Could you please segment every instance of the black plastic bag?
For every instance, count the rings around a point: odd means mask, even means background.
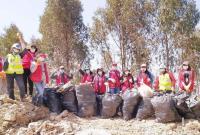
[[[133,115],[136,115],[137,110],[139,102],[140,102],[141,98],[138,92],[136,91],[131,91],[127,90],[123,95],[122,98],[123,96],[123,106],[122,110],[123,112],[123,116],[124,120],[129,120],[135,116]]]
[[[62,94],[62,106],[64,110],[67,110],[71,112],[77,113],[78,109],[78,103],[76,98],[75,87],[71,87],[70,89],[66,90],[60,94]]]
[[[60,98],[61,95],[55,91],[57,90],[53,88],[45,88],[45,92],[44,94],[45,102],[50,111],[58,114],[62,112],[62,106]]]
[[[39,94],[35,94],[32,98],[32,103],[36,106],[40,106],[44,105],[44,100],[43,96],[39,96]]]
[[[184,93],[177,93],[174,97],[175,106],[180,116],[185,118],[188,119],[192,119],[196,117],[195,115],[188,106],[188,104],[186,103],[189,98],[189,95],[187,93],[183,92]]]
[[[140,103],[139,106],[136,117],[139,121],[140,120],[146,119],[151,117],[155,114],[152,103],[151,102],[151,98],[143,98]]]
[[[121,96],[120,96],[117,94],[112,94],[106,93],[102,100],[102,110],[101,114],[103,118],[107,118],[114,117],[116,114],[118,110],[117,110],[122,102],[122,100]]]
[[[96,97],[97,107],[97,115],[99,115],[100,116],[102,112],[102,102],[104,95],[98,95],[97,93]]]
[[[82,84],[80,85],[75,88],[76,92],[77,99],[78,103],[78,115],[81,117],[90,117],[96,115],[97,104],[96,101],[96,97],[93,87],[89,84]]]
[[[155,96],[151,101],[152,104],[155,111],[155,114],[157,122],[165,123],[170,122],[182,121],[181,120],[181,118],[176,109],[175,106],[174,100],[172,99],[172,95],[168,94],[165,94],[161,96]]]
[[[186,102],[188,106],[192,112],[195,116],[195,118],[198,118],[199,120],[200,116],[200,97],[197,95],[193,95],[189,97]]]

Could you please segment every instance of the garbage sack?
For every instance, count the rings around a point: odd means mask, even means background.
[[[61,93],[62,95],[61,101],[62,103],[62,108],[65,110],[67,110],[71,112],[77,113],[78,109],[78,105],[76,97],[75,88],[74,86],[67,88]]]
[[[140,103],[139,106],[136,117],[138,120],[141,120],[149,118],[153,116],[155,112],[154,111],[153,106],[151,102],[151,98],[143,98]]]
[[[192,95],[194,96],[190,96],[186,102],[188,105],[188,106],[190,109],[194,114],[196,118],[200,118],[200,97],[197,95]]]
[[[39,94],[35,94],[32,98],[32,103],[36,106],[42,106],[44,102],[42,101],[44,100],[42,95],[41,97]]]
[[[156,121],[159,122],[163,123],[179,121],[181,120],[181,118],[176,109],[175,106],[174,102],[171,95],[167,94],[165,94],[161,96],[155,96],[151,101],[152,104],[155,111]]]
[[[145,84],[144,84],[142,85],[138,88],[138,90],[139,94],[143,97],[145,98],[146,97],[153,97],[153,91],[150,87]]]
[[[117,110],[122,102],[122,98],[119,96],[121,95],[115,94],[106,93],[102,100],[102,109],[101,116],[104,118],[109,118],[115,116],[117,112]]]
[[[96,96],[94,90],[92,86],[88,84],[82,84],[80,85],[79,85],[75,87],[76,93],[78,104],[78,115],[81,117],[90,117],[96,115],[97,104],[96,103]]]
[[[124,103],[123,101],[123,106],[122,110],[123,112],[123,116],[124,120],[131,120],[129,119],[133,118],[134,112],[137,112],[137,106],[140,100],[140,97],[138,92],[136,91],[138,90],[132,90],[134,91],[127,90],[122,96]]]
[[[54,112],[58,114],[62,112],[62,106],[60,98],[60,94],[56,92],[56,89],[54,88],[45,88],[44,93],[44,101],[47,106],[51,112]]]
[[[101,115],[102,111],[102,100],[104,96],[105,95],[98,95],[97,93],[96,97],[97,107],[97,115]]]
[[[185,93],[177,93],[174,97],[175,106],[180,116],[185,118],[188,119],[192,119],[196,117],[195,115],[188,106],[188,104],[186,103],[189,97],[189,96],[188,94],[184,92]]]

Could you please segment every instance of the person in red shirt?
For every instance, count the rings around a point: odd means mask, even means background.
[[[31,70],[30,72],[30,67],[31,63],[34,59],[36,55],[36,53],[38,50],[36,46],[37,45],[31,44],[30,46],[25,42],[21,33],[18,33],[17,35],[21,44],[22,49],[22,53],[21,51],[20,55],[22,58],[22,63],[24,71],[23,77],[25,89],[25,93],[28,94],[27,86],[27,82],[29,86],[29,95],[32,96],[33,92],[33,83],[31,79],[30,78]]]
[[[98,68],[97,70],[97,74],[95,76],[93,81],[95,93],[98,95],[102,95],[105,94],[106,90],[106,85],[105,84],[106,80],[105,73],[102,68]]]
[[[137,87],[140,87],[143,83],[150,87],[152,87],[153,81],[153,74],[152,76],[151,72],[148,71],[147,66],[146,64],[141,64],[140,68],[141,68],[139,73],[137,77],[137,82],[136,80],[137,84]]]
[[[56,86],[61,86],[69,82],[73,77],[72,75],[68,75],[65,71],[65,70],[64,66],[60,66],[59,70],[55,72],[51,75],[51,78],[56,80]]]
[[[183,62],[181,69],[179,72],[179,78],[178,76],[179,82],[179,90],[182,91],[186,91],[187,93],[191,93],[194,89],[195,75],[194,71],[189,64],[189,63],[190,62],[187,61]]]
[[[81,84],[84,83],[92,83],[93,81],[94,75],[93,77],[93,72],[88,68],[87,68],[83,70],[80,68],[80,65],[79,67],[79,71],[82,76],[81,80]]]
[[[0,72],[4,71],[3,70],[3,59],[4,58],[0,57]]]
[[[120,92],[120,73],[118,69],[117,70],[117,65],[115,62],[113,65],[112,63],[112,68],[109,73],[108,83],[109,87],[109,92],[112,94],[116,94]]]
[[[47,65],[46,61],[47,57],[45,54],[41,54],[39,55],[38,55],[35,61],[31,62],[31,68],[30,66],[31,73],[30,77],[34,84],[35,85],[38,97],[41,97],[42,100],[44,90],[46,86],[49,82],[49,78],[48,74]]]
[[[134,80],[132,74],[131,75],[130,70],[126,69],[123,73],[122,77],[121,78],[121,89],[123,93],[127,90],[130,90],[134,88]]]

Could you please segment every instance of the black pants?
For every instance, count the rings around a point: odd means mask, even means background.
[[[33,83],[31,79],[30,80],[30,76],[31,72],[30,69],[24,69],[24,73],[23,76],[24,82],[23,80],[25,88],[25,93],[27,94],[28,93],[27,88],[28,90],[27,85],[27,81],[29,85],[29,95],[31,95],[32,97],[33,91]]]
[[[15,99],[14,92],[14,80],[16,80],[20,93],[20,97],[21,99],[24,98],[25,94],[25,89],[23,81],[23,75],[21,74],[17,75],[19,74],[6,74],[7,84],[7,90],[9,97],[9,98],[14,99]]]

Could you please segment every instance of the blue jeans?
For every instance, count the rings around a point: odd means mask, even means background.
[[[44,97],[43,96],[43,95],[45,87],[45,83],[42,81],[38,83],[34,83],[35,85],[38,96]]]
[[[119,88],[110,88],[109,91],[110,94],[116,94],[120,92]]]

